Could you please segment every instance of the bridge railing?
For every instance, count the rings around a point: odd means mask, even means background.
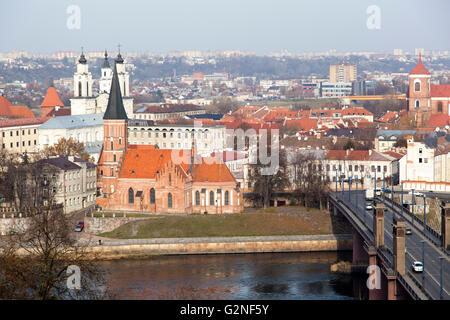
[[[434,244],[434,245],[438,247],[447,255],[449,255],[449,252],[441,247],[442,245],[442,235],[428,225],[425,226],[425,230],[428,232],[424,232],[424,225],[423,221],[411,213],[408,209],[404,208],[399,204],[392,200],[388,198],[384,198],[387,204],[390,205],[393,210],[395,207],[400,210],[400,215],[406,219],[404,215],[408,215],[408,219],[412,218],[416,223],[420,225],[421,228],[417,228],[421,234]],[[383,202],[383,199],[379,199],[382,200]]]

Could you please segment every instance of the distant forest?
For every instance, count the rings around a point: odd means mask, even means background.
[[[357,65],[359,75],[366,71],[371,72],[377,71],[386,73],[393,72],[408,72],[412,70],[416,62],[402,62],[395,59],[369,59],[359,56],[351,56],[343,58],[333,57],[312,58],[308,59],[267,57],[263,56],[241,56],[229,58],[216,58],[216,64],[201,64],[189,65],[184,58],[172,58],[168,61],[161,64],[145,59],[129,59],[137,68],[131,72],[132,80],[143,81],[172,77],[175,69],[177,76],[184,75],[190,75],[195,72],[202,72],[206,74],[217,72],[226,72],[235,77],[240,76],[254,76],[260,79],[294,79],[314,75],[325,78],[329,77],[329,64],[348,63]],[[66,59],[62,60],[57,63],[43,60],[22,59],[25,63],[34,62],[43,66],[39,68],[26,70],[18,67],[9,69],[5,64],[0,64],[0,78],[5,82],[11,82],[17,80],[27,82],[43,82],[61,78],[72,77],[76,68],[72,60]],[[427,68],[433,70],[450,70],[450,58],[428,61],[423,61]],[[89,67],[94,79],[99,78],[102,59],[94,59],[89,62]]]

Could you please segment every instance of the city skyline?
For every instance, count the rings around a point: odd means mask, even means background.
[[[82,45],[85,51],[96,51],[105,48],[112,49],[111,44],[121,43],[124,52],[143,52],[163,53],[173,51],[213,51],[236,50],[264,55],[285,50],[293,54],[328,51],[333,48],[338,52],[364,51],[389,53],[398,48],[414,53],[415,47],[427,50],[449,50],[450,46],[445,41],[450,23],[445,17],[450,5],[449,1],[433,0],[434,5],[417,1],[400,0],[393,4],[383,0],[375,1],[347,1],[343,4],[328,0],[305,4],[284,0],[275,2],[271,0],[240,2],[232,0],[225,3],[197,0],[188,2],[174,1],[143,3],[133,0],[126,3],[98,1],[94,3],[86,1],[25,1],[0,3],[0,27],[4,30],[2,52],[15,50],[46,54],[61,50],[80,51]]]

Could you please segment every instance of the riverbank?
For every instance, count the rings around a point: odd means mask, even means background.
[[[220,237],[198,238],[169,238],[147,239],[135,239],[111,240],[103,241],[101,245],[89,246],[87,249],[88,252],[98,253],[102,259],[108,260],[130,258],[142,258],[154,255],[181,255],[238,253],[303,252],[345,251],[352,250],[352,236],[347,234],[342,235],[316,235],[294,236],[269,236],[247,237]]]

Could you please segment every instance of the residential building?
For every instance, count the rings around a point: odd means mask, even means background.
[[[84,161],[76,157],[70,156],[68,157],[54,157],[38,161],[41,165],[52,167],[47,172],[44,168],[43,173],[44,184],[48,184],[49,188],[52,188],[53,200],[53,204],[63,204],[65,213],[69,213],[96,205],[96,165],[92,163]]]
[[[333,83],[340,82],[352,82],[356,80],[357,78],[357,68],[355,65],[343,64],[340,64],[336,65],[330,65],[329,80],[329,82]]]
[[[350,82],[321,82],[320,87],[320,96],[323,98],[332,98],[346,96],[350,96],[352,93],[352,83]]]
[[[26,153],[30,154],[39,151],[39,138],[38,127],[46,120],[42,119],[10,119],[8,120],[0,120],[0,150],[6,150],[12,153],[16,153],[21,154]]]
[[[209,126],[186,124],[165,124],[155,125],[150,121],[137,119],[128,121],[128,143],[135,145],[154,145],[162,149],[189,149],[194,141],[199,154],[208,154],[215,151],[223,150],[226,145],[226,127],[222,125]]]
[[[204,114],[207,110],[202,106],[195,105],[189,104],[184,105],[182,104],[165,104],[157,106],[151,106],[143,107],[137,110],[135,114],[135,119],[156,120],[180,119],[186,116],[191,115],[195,115]]]

